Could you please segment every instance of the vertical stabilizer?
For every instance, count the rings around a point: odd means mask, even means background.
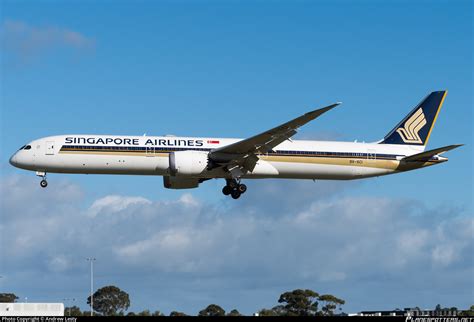
[[[437,118],[439,112],[446,96],[447,91],[437,91],[431,93],[420,102],[409,114],[388,133],[380,143],[381,144],[390,144],[411,145],[426,146],[428,142],[430,135]]]

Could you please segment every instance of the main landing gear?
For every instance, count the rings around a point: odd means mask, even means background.
[[[246,192],[247,188],[246,184],[242,184],[241,185],[240,180],[232,179],[226,179],[227,184],[223,187],[222,191],[224,195],[230,195],[234,199],[238,199],[241,195],[242,194]]]
[[[42,178],[41,182],[40,180],[40,185],[42,188],[46,188],[48,184],[46,178],[46,173],[44,172],[36,172],[36,175]]]

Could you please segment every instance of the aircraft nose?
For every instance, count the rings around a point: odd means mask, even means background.
[[[9,163],[13,166],[17,167],[18,165],[18,163],[16,159],[17,159],[17,154],[15,154],[17,153],[13,154],[9,160]]]

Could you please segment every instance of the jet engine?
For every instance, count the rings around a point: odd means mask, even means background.
[[[169,153],[169,164],[170,174],[173,176],[194,176],[199,175],[206,170],[208,163],[208,153],[200,151],[178,151]]]

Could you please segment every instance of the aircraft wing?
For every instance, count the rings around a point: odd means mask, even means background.
[[[432,157],[462,146],[464,144],[457,144],[455,145],[451,145],[431,150],[416,154],[404,158],[401,160],[410,162],[411,161],[427,161]]]
[[[274,128],[254,136],[220,148],[211,151],[209,155],[210,159],[215,163],[215,166],[226,164],[229,171],[235,176],[240,176],[246,171],[252,171],[258,160],[257,154],[264,154],[271,150],[297,133],[298,128],[315,119],[324,113],[341,104],[338,102],[320,109],[314,110]]]
[[[234,154],[265,153],[297,133],[298,128],[315,119],[324,113],[341,104],[340,102],[309,112],[301,116],[283,124],[264,132],[254,136],[220,148],[211,151],[211,156],[214,154]]]

